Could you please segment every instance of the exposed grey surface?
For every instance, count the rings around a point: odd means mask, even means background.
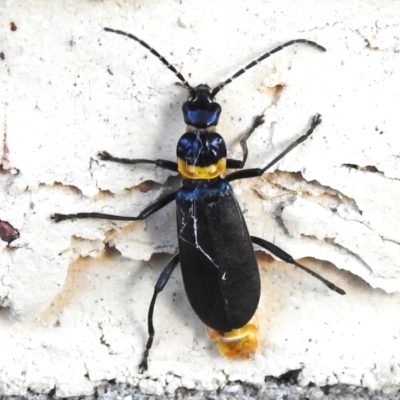
[[[400,399],[400,393],[385,393],[381,391],[372,391],[361,387],[346,385],[341,385],[327,386],[319,388],[312,385],[305,387],[300,386],[295,383],[291,372],[278,379],[267,378],[265,384],[260,387],[255,385],[248,385],[243,382],[232,382],[228,384],[220,390],[208,391],[202,391],[190,390],[183,388],[178,388],[174,394],[158,396],[148,395],[142,392],[137,388],[122,384],[117,384],[112,382],[99,386],[96,391],[92,396],[69,398],[71,399],[94,400],[158,400],[163,399],[186,400],[199,400],[203,399],[212,400],[231,400],[235,399],[248,400],[252,399],[269,400],[389,400],[395,400]],[[0,400],[44,400],[59,399],[51,394],[45,395],[41,395],[30,393],[26,396],[0,396]],[[297,371],[292,371],[295,376]]]

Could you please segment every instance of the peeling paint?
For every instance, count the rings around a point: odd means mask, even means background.
[[[100,382],[108,379],[139,386],[145,393],[172,393],[179,387],[214,390],[235,380],[265,389],[265,376],[280,376],[288,371],[300,371],[296,381],[302,385],[350,384],[391,391],[398,390],[400,360],[394,349],[399,347],[400,235],[400,179],[398,91],[399,73],[398,4],[374,1],[361,5],[353,0],[338,8],[336,3],[309,1],[299,4],[256,1],[250,5],[238,0],[229,3],[219,0],[199,5],[196,1],[133,4],[125,0],[106,3],[1,3],[0,11],[5,21],[0,59],[0,86],[5,89],[0,102],[1,139],[0,210],[1,220],[20,232],[19,240],[0,242],[0,340],[3,348],[0,363],[0,394],[25,396],[28,390],[64,397],[89,395]],[[193,82],[216,84],[269,48],[298,36],[321,42],[329,50],[323,55],[295,47],[260,65],[217,94],[223,109],[219,131],[227,141],[232,158],[241,153],[239,141],[255,116],[265,111],[265,123],[249,138],[248,168],[263,166],[300,134],[316,111],[323,115],[323,123],[309,140],[280,162],[269,175],[233,185],[252,235],[264,237],[345,289],[348,295],[339,300],[305,274],[266,255],[258,255],[263,282],[263,297],[258,310],[261,334],[260,352],[252,363],[229,362],[219,357],[187,303],[178,271],[172,277],[156,308],[157,341],[149,377],[139,376],[137,366],[147,335],[145,330],[148,302],[167,255],[177,249],[174,205],[142,222],[72,221],[56,225],[49,218],[55,212],[93,211],[134,215],[177,183],[173,176],[150,166],[119,165],[99,160],[97,154],[106,150],[118,156],[175,159],[176,142],[184,130],[180,107],[187,94],[174,84],[174,77],[144,50],[127,41],[120,43],[102,33],[104,25],[129,30],[151,43]],[[225,15],[216,22],[214,15]]]

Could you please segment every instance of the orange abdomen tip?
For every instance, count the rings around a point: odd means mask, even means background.
[[[225,358],[232,359],[248,359],[253,357],[258,347],[258,325],[255,317],[253,317],[248,324],[241,328],[232,330],[232,331],[224,333],[216,331],[208,327],[206,329],[208,338],[212,341],[216,342],[217,347],[219,351]]]

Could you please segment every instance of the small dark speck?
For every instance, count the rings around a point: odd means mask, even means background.
[[[74,40],[70,40],[69,43],[69,44],[72,48],[75,44]]]
[[[3,60],[5,59],[5,56],[3,52],[0,52],[0,59]]]
[[[12,32],[13,30],[13,32],[17,30],[17,27],[14,22],[10,22],[10,28]]]
[[[355,164],[347,164],[348,167],[352,169],[358,169],[358,166]]]
[[[11,224],[6,221],[1,221],[0,219],[0,240],[1,240],[8,243],[9,244],[13,241],[19,238],[20,235],[18,230],[14,228]]]
[[[109,67],[108,66],[107,71],[108,73],[113,76],[113,72],[111,71]]]

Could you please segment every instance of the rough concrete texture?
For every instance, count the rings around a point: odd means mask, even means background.
[[[256,387],[258,395],[269,391],[264,379],[299,370],[293,390],[310,398],[330,396],[327,386],[355,395],[395,396],[400,386],[400,141],[399,137],[400,37],[400,2],[389,1],[320,1],[289,2],[225,0],[101,1],[1,1],[0,6],[0,136],[0,306],[0,394],[14,397],[48,393],[60,397],[93,395],[95,389],[109,380],[123,386],[136,387],[144,396],[174,395],[178,389],[223,395],[222,388],[241,382],[237,390]],[[105,26],[134,33],[163,54],[192,84],[207,83],[214,86],[269,49],[294,38],[312,39],[329,49],[324,53],[304,45],[289,47],[247,72],[221,91],[217,98],[223,109],[218,130],[226,140],[231,157],[241,158],[239,139],[257,114],[265,111],[265,124],[250,137],[248,167],[263,166],[308,128],[312,115],[322,113],[323,121],[310,139],[291,153],[262,178],[235,182],[234,187],[252,234],[271,241],[348,292],[346,296],[337,295],[305,273],[258,251],[263,290],[259,309],[260,347],[253,361],[225,361],[206,337],[204,327],[189,306],[178,269],[159,298],[155,315],[156,336],[147,375],[140,375],[137,368],[147,337],[147,311],[154,284],[177,245],[174,204],[170,205],[144,221],[126,223],[95,220],[77,220],[54,224],[49,217],[54,212],[94,211],[135,216],[147,205],[180,183],[172,174],[150,166],[125,166],[98,160],[97,151],[105,150],[120,157],[175,160],[175,144],[185,129],[180,108],[188,93],[173,83],[178,79],[144,48],[130,40],[102,31]]]

